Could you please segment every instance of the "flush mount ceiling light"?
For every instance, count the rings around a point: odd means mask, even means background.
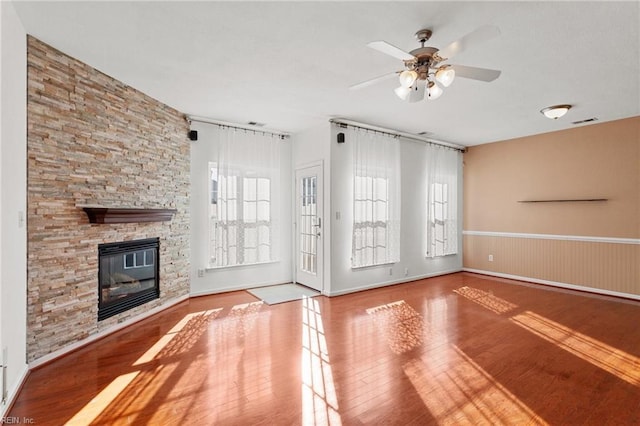
[[[551,119],[557,119],[565,115],[572,106],[567,104],[557,105],[544,108],[540,112],[548,118]]]
[[[443,63],[468,48],[497,37],[501,34],[496,26],[487,25],[479,28],[440,50],[434,47],[425,46],[426,41],[430,39],[432,31],[428,29],[423,29],[416,32],[414,37],[422,44],[419,48],[406,52],[384,41],[376,41],[368,43],[369,47],[403,61],[405,69],[394,72],[351,86],[350,89],[360,89],[394,76],[399,78],[400,86],[394,90],[399,99],[414,102],[424,99],[434,100],[441,96],[446,88],[452,84],[456,76],[487,82],[493,81],[500,76],[501,72],[497,70]]]

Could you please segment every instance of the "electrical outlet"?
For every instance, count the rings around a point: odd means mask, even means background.
[[[198,269],[197,273],[198,277],[202,278],[203,276],[204,278],[204,269]]]
[[[408,276],[409,272],[408,268],[405,268],[404,271],[404,275],[407,276]]]
[[[492,254],[491,253],[488,257],[488,261],[491,262],[493,262],[494,258]]]
[[[393,268],[389,268],[389,274],[390,276],[393,275]]]

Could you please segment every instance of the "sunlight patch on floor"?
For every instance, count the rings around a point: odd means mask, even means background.
[[[225,331],[234,334],[236,338],[244,338],[248,332],[252,330],[259,315],[260,310],[265,303],[261,301],[251,302],[233,306],[230,312],[223,320],[222,325]]]
[[[121,394],[138,375],[140,371],[134,371],[120,376],[115,379],[70,419],[64,424],[68,426],[73,426],[77,425],[82,426],[90,424]]]
[[[301,360],[302,382],[302,425],[341,425],[342,421],[338,409],[338,404],[324,331],[322,318],[318,301],[308,297],[302,299],[302,347]]]
[[[374,321],[385,337],[391,350],[398,355],[409,351],[422,345],[423,341],[424,326],[424,322],[420,314],[403,300],[398,301],[370,308],[366,310],[367,314],[371,315]]]
[[[219,317],[223,309],[219,308],[187,314],[131,365],[145,368],[141,371],[136,371],[134,375],[129,374],[121,376],[101,392],[72,419],[78,419],[77,424],[86,424],[103,419],[120,419],[128,421],[135,421],[139,410],[130,408],[132,400],[137,407],[153,404],[159,407],[166,401],[171,391],[163,387],[170,378],[179,379],[175,374],[184,374],[192,367],[197,367],[197,364],[181,365],[179,354],[193,350],[209,327],[209,322]],[[237,338],[242,338],[253,326],[263,302],[255,302],[233,306],[226,317],[222,319],[220,327],[225,335],[232,334]],[[153,361],[160,361],[157,365],[152,364]],[[202,374],[203,380],[208,374]]]
[[[570,328],[530,311],[514,316],[510,319],[516,324],[578,357],[636,386],[640,386],[640,362],[639,358],[576,331]]]
[[[403,370],[412,383],[416,391],[438,424],[472,425],[483,424],[498,425],[531,424],[546,425],[547,423],[457,347],[454,345],[446,349],[449,360],[449,368],[443,370],[437,365],[431,365],[435,358],[428,355],[418,358],[414,358],[403,365]]]
[[[497,314],[502,314],[513,310],[519,306],[496,296],[491,293],[471,287],[465,286],[453,291],[456,293],[464,297]]]
[[[270,311],[260,311],[265,304],[261,301],[234,305],[226,316],[217,319],[209,330],[208,345],[209,349],[202,355],[208,357],[207,364],[215,364],[216,368],[202,372],[208,375],[205,386],[210,389],[216,389],[216,400],[226,401],[223,406],[218,406],[211,414],[211,424],[226,424],[233,423],[235,418],[244,414],[261,401],[270,400],[274,392],[273,385],[275,372],[272,362],[272,353],[282,349],[271,345],[271,329]]]
[[[166,348],[173,339],[186,328],[187,331],[192,327],[194,322],[201,322],[203,319],[208,321],[216,318],[222,310],[222,308],[209,310],[187,314],[170,330],[163,336],[137,360],[133,364],[133,366],[141,365],[149,362],[156,358],[161,351]]]

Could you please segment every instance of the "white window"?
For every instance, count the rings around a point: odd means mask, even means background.
[[[276,136],[256,134],[238,129],[221,129],[216,161],[210,161],[208,167],[210,203],[209,208],[209,267],[220,267],[261,263],[277,260],[275,221],[277,214],[275,198],[279,188],[277,184],[279,175],[279,140]]]
[[[393,263],[399,261],[400,217],[400,193],[399,140],[393,136],[356,128],[350,129],[353,142],[354,171],[353,194],[352,268]]]
[[[428,146],[426,151],[428,188],[427,201],[427,216],[428,220],[427,227],[427,256],[432,257],[456,254],[458,250],[457,192],[457,184],[458,168],[460,155],[458,151],[440,146]]]

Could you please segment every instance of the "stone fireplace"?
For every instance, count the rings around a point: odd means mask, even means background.
[[[126,241],[98,245],[99,268],[98,289],[99,300],[98,309],[98,320],[100,321],[158,298],[160,294],[159,287],[159,238],[153,238],[144,240]]]
[[[27,219],[28,252],[27,269],[27,353],[29,362],[47,358],[91,337],[108,331],[116,326],[188,296],[190,251],[189,242],[190,142],[187,137],[189,127],[182,113],[30,36],[28,36],[27,107],[28,204]],[[157,248],[140,248],[129,254],[119,253],[104,263],[98,260],[98,247],[113,251],[123,242],[151,240],[157,241]],[[121,259],[123,274],[135,279],[128,280],[121,276],[99,291],[99,282],[109,262],[116,264],[116,259]],[[115,312],[110,310],[118,299],[128,299],[129,309]],[[155,274],[153,280],[147,275],[152,269]],[[143,289],[136,295],[129,290]],[[92,206],[91,216],[85,206]]]

